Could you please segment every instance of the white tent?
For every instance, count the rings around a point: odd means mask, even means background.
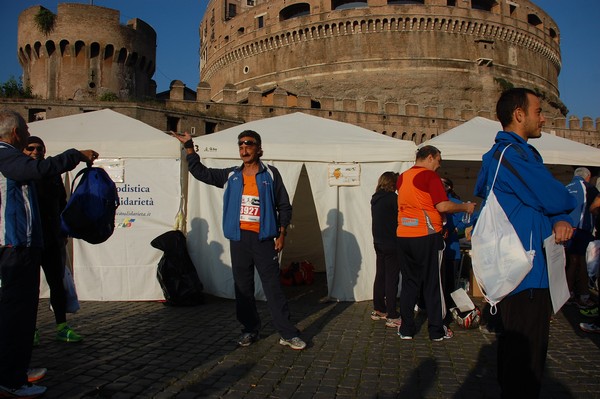
[[[437,147],[442,153],[442,160],[481,161],[482,157],[493,145],[497,132],[503,129],[500,122],[491,120],[481,117],[475,117],[469,121],[438,136],[424,143]],[[543,132],[541,137],[527,141],[539,151],[543,158],[545,164],[564,165],[600,166],[600,150],[593,147],[547,133]]]
[[[473,198],[473,190],[482,157],[492,147],[496,135],[502,128],[500,122],[491,120],[481,117],[476,117],[422,144],[423,145],[433,145],[442,151],[442,167],[437,171],[441,176],[449,178],[453,181],[455,190],[463,200],[470,200],[481,201]],[[565,184],[569,182],[573,175],[573,166],[600,166],[600,150],[590,146],[543,132],[540,138],[528,140],[529,144],[533,145],[540,153],[546,166],[556,178]]]
[[[161,131],[134,119],[110,110],[104,110],[29,123],[30,134],[42,137],[47,147],[47,155],[51,156],[70,148],[96,150],[101,158],[94,164],[104,167],[117,183],[121,204],[117,210],[115,233],[103,244],[91,245],[81,240],[73,240],[73,256],[74,278],[80,300],[158,300],[164,298],[156,277],[157,264],[163,252],[151,247],[150,240],[171,229],[179,210],[182,197],[181,180],[181,152],[179,142]],[[69,173],[69,182],[79,168]]]
[[[262,160],[277,167],[281,173],[292,202],[294,210],[282,262],[308,260],[320,270],[326,270],[329,296],[340,300],[358,301],[371,299],[375,267],[375,259],[371,232],[370,199],[380,175],[389,170],[400,172],[411,166],[414,160],[416,147],[413,142],[394,139],[356,126],[300,113],[296,113],[247,123],[216,133],[194,139],[203,163],[210,167],[227,167],[240,164],[237,142],[237,135],[248,128],[261,134],[264,153]],[[234,294],[228,241],[224,237],[222,230],[222,190],[202,183],[190,176],[188,195],[188,248],[207,292],[222,297],[232,298]],[[352,176],[350,185],[339,186],[334,175],[336,168]],[[257,287],[257,298],[264,298],[261,287]]]

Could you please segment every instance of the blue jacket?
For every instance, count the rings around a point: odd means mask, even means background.
[[[594,217],[589,210],[591,204],[595,199],[598,194],[598,190],[593,186],[585,181],[581,176],[574,176],[571,182],[566,187],[569,192],[575,197],[577,204],[574,210],[570,214],[572,226],[589,232],[593,232],[594,224]]]
[[[498,164],[499,155],[507,145],[513,143],[506,152],[494,186],[494,193],[526,250],[534,249],[535,253],[532,269],[517,288],[510,294],[515,294],[527,289],[549,287],[547,267],[542,241],[553,233],[553,225],[559,221],[571,222],[569,214],[576,204],[575,199],[559,181],[555,179],[543,164],[542,158],[536,149],[513,132],[500,131],[496,137],[494,146],[483,157],[482,165],[476,184],[475,195],[486,199]]]
[[[44,160],[35,160],[18,150],[8,143],[0,142],[0,246],[43,248],[42,230],[36,192],[32,184],[34,180],[55,176],[72,169],[80,162],[81,156],[80,152],[74,149],[68,150],[61,154],[54,157],[49,157]]]
[[[471,221],[465,224],[462,220],[464,212],[459,212],[451,214],[446,214],[446,223],[443,228],[448,232],[445,239],[446,246],[444,252],[445,258],[448,260],[460,260],[461,258],[459,235],[459,231],[464,231],[465,228],[471,226],[474,220],[474,215],[471,216]],[[448,199],[453,202],[461,205],[464,202],[448,194]]]
[[[241,236],[240,223],[240,211],[243,188],[242,166],[231,167],[222,169],[208,168],[200,162],[200,156],[196,153],[187,155],[188,168],[191,174],[197,179],[207,184],[213,185],[221,188],[225,188],[223,214],[223,229],[225,237],[234,241],[239,241]],[[292,209],[289,201],[289,197],[284,185],[280,174],[275,167],[266,165],[261,162],[259,171],[256,175],[256,180],[259,193],[260,207],[260,219],[259,240],[272,239],[279,236],[281,227],[287,227],[291,221]]]

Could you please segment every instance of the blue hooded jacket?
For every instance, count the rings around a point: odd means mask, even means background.
[[[209,168],[202,164],[197,153],[187,154],[188,170],[197,179],[207,184],[225,189],[223,215],[223,229],[225,237],[234,241],[239,241],[241,236],[240,223],[240,209],[243,190],[243,178],[242,173],[243,165],[221,169]],[[259,193],[260,207],[260,216],[259,240],[273,239],[279,236],[281,227],[286,227],[291,223],[292,207],[289,201],[289,197],[279,172],[274,166],[268,166],[261,162],[259,171],[256,175],[256,181]]]
[[[534,249],[535,253],[532,269],[511,295],[527,289],[549,287],[547,265],[542,241],[553,234],[553,225],[559,221],[572,222],[569,213],[576,205],[575,199],[561,183],[555,179],[543,164],[542,158],[538,151],[515,133],[500,131],[496,137],[494,146],[483,156],[481,169],[476,182],[475,195],[485,199],[489,193],[497,166],[500,154],[507,145],[512,144],[506,151],[494,187],[494,193],[526,250]]]

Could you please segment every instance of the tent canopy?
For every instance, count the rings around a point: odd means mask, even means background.
[[[248,123],[194,139],[203,163],[209,167],[222,168],[241,164],[236,138],[243,130],[254,130],[262,136],[263,161],[278,168],[292,201],[293,211],[292,224],[288,231],[282,263],[307,260],[314,264],[318,271],[326,271],[329,297],[341,300],[358,301],[371,299],[375,270],[375,257],[370,226],[370,200],[380,175],[386,171],[402,172],[414,163],[416,146],[413,142],[394,139],[350,124],[338,122],[301,113],[295,113]],[[223,190],[200,182],[192,177],[188,182],[188,249],[207,292],[219,296],[233,298],[234,293],[228,240],[223,237],[222,226]],[[351,186],[339,186],[329,180],[329,172],[340,162],[356,167],[359,172],[358,184]],[[257,277],[256,296],[264,299]]]
[[[83,300],[159,300],[164,298],[156,277],[156,267],[163,253],[149,245],[151,240],[167,231],[172,230],[174,221],[180,209],[183,195],[182,180],[181,147],[179,141],[161,131],[130,117],[107,109],[98,111],[29,123],[30,134],[41,137],[44,141],[49,155],[54,155],[70,148],[96,150],[101,158],[94,164],[105,167],[116,183],[121,203],[116,212],[114,234],[105,242],[95,246],[74,238],[72,249],[73,274],[79,298]],[[75,172],[86,165],[81,164],[67,175],[72,183]]]
[[[174,138],[155,128],[135,119],[108,109],[28,123],[30,134],[41,137],[44,141],[49,155],[53,155],[74,147],[80,150],[92,149],[98,152],[101,158],[177,158],[181,156],[179,144]]]
[[[444,160],[476,161],[481,161],[483,155],[492,147],[497,132],[503,130],[500,122],[491,120],[481,117],[476,117],[467,122],[423,143],[423,145],[432,145],[440,149]],[[530,139],[529,143],[539,151],[543,158],[545,164],[566,165],[600,166],[600,150],[590,146],[543,132],[541,137],[537,139]]]
[[[260,134],[263,142],[264,158],[269,160],[280,161],[333,162],[361,162],[414,161],[416,147],[412,141],[404,141],[396,139],[353,125],[297,112],[292,114],[254,121],[195,139],[199,145],[199,151],[202,158],[240,159],[236,143],[238,134],[245,130],[254,130]]]

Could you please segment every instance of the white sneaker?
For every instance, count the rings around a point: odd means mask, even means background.
[[[305,348],[306,344],[303,340],[298,337],[292,337],[294,338],[288,339],[280,338],[279,343],[280,345],[289,346],[293,349],[296,350],[301,350]]]
[[[2,386],[0,386],[0,397],[17,398],[35,398],[44,394],[47,389],[47,387],[30,384],[26,384],[21,387],[16,389],[13,389]]]

